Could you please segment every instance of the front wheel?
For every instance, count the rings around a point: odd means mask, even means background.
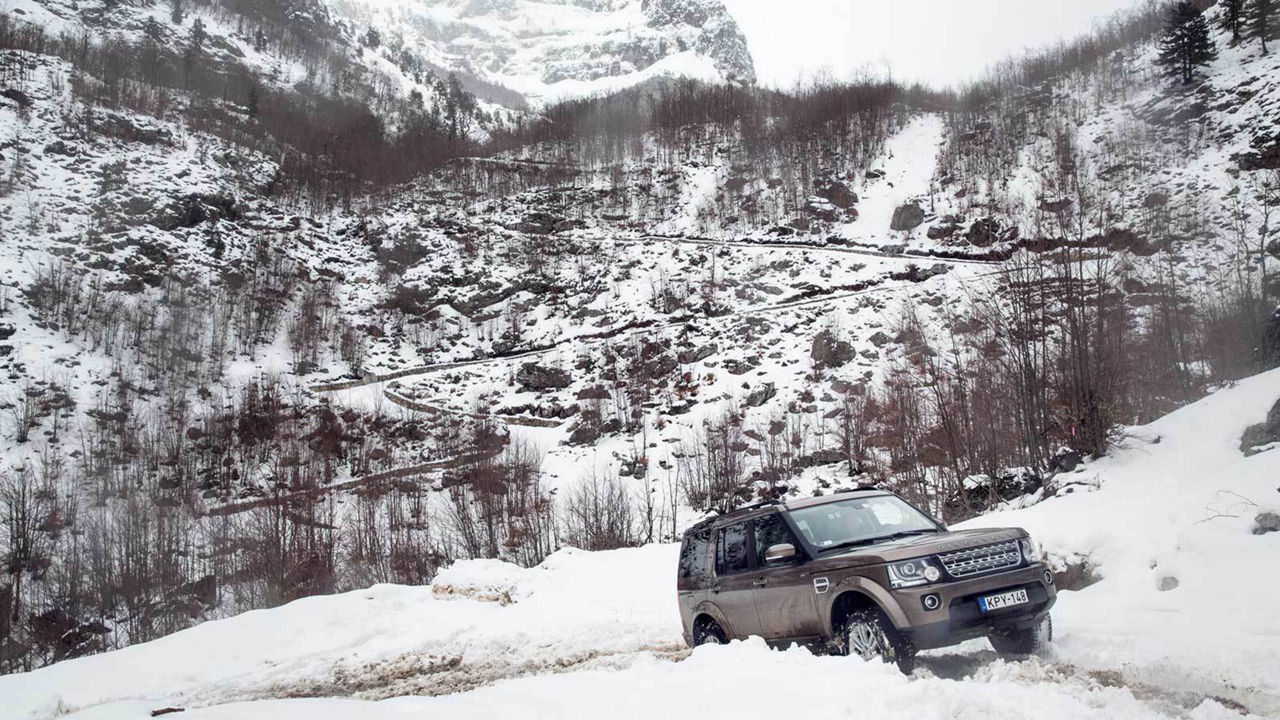
[[[891,624],[883,612],[877,609],[863,609],[852,614],[845,623],[843,635],[845,654],[857,656],[869,661],[879,659],[886,663],[895,663],[903,674],[910,674],[915,668],[915,649],[911,642]]]
[[[1053,627],[1051,617],[1047,614],[1042,621],[1035,626],[1023,629],[997,630],[990,633],[988,637],[993,649],[1001,655],[1014,657],[1027,656],[1042,652],[1052,640],[1053,634]]]

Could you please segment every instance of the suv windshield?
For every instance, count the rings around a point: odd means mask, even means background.
[[[808,542],[820,551],[854,545],[867,544],[901,535],[919,534],[942,531],[934,521],[899,498],[891,495],[877,495],[843,500],[791,511],[792,520]]]

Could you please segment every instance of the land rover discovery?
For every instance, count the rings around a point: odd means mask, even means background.
[[[678,595],[685,639],[691,646],[759,635],[777,647],[798,643],[897,664],[905,673],[913,670],[916,650],[947,646],[985,635],[998,653],[1015,656],[1035,653],[1052,638],[1050,610],[1056,599],[1054,580],[1026,531],[1019,529],[950,531],[941,523],[892,492],[861,490],[828,496],[752,506],[698,524],[685,533],[679,560]]]

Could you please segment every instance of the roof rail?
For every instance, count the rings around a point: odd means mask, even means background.
[[[881,487],[877,484],[872,483],[868,484],[864,484],[851,488],[844,488],[837,490],[832,493],[834,495],[870,491],[886,491],[886,488]]]
[[[722,517],[759,509],[766,507],[781,505],[782,501],[778,499],[765,499],[752,503],[734,508],[727,512],[720,515]]]

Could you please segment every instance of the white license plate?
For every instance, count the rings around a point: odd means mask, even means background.
[[[1028,592],[1024,589],[1020,589],[995,595],[980,597],[978,602],[980,609],[984,612],[988,612],[1018,605],[1029,603]]]

